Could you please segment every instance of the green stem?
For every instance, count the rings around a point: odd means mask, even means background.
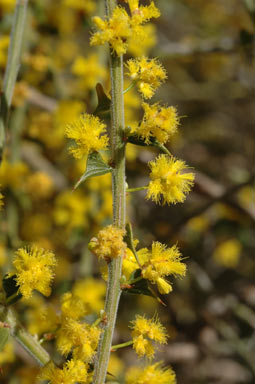
[[[143,276],[140,276],[136,278],[130,281],[129,280],[127,284],[130,284],[131,285],[136,283],[137,282],[141,281],[143,278]]]
[[[161,149],[162,152],[170,156],[171,157],[172,155],[166,147],[162,144],[158,142],[157,141],[157,145],[156,146]]]
[[[50,361],[50,357],[48,353],[40,344],[38,340],[37,340],[31,335],[17,322],[16,317],[14,313],[10,308],[6,310],[3,306],[0,309],[0,319],[10,325],[10,332],[11,336],[15,338],[19,344],[21,344],[24,349],[37,361],[40,366],[44,366]]]
[[[141,186],[143,187],[131,188],[127,189],[126,192],[130,193],[131,192],[135,192],[145,190],[149,187],[147,186]]]
[[[124,343],[112,346],[112,347],[111,351],[114,352],[115,350],[129,346],[133,344],[133,340],[129,340],[131,341],[124,342]]]
[[[120,228],[125,229],[126,192],[125,187],[125,147],[123,138],[124,136],[124,111],[123,88],[123,56],[117,56],[111,49],[110,54],[111,88],[111,149],[112,161],[114,165],[114,169],[112,173],[113,195],[113,224]],[[121,291],[120,285],[120,281],[122,266],[122,256],[111,261],[108,265],[108,280],[105,306],[106,324],[103,328],[102,335],[100,339],[95,365],[93,384],[103,384],[106,377],[114,330],[116,321],[117,313]],[[105,0],[107,15],[110,18],[117,4],[116,0]]]
[[[11,105],[13,92],[17,77],[20,66],[20,58],[26,18],[28,0],[17,0],[11,35],[10,46],[9,45],[7,64],[5,73],[3,81],[3,87],[0,106],[0,162],[3,155],[3,151],[5,143],[6,128],[8,121],[8,112]]]
[[[134,88],[134,87],[136,83],[136,81],[134,81],[123,91],[123,95],[127,93],[127,92],[133,88]]]

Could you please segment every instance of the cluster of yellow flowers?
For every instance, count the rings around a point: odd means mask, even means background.
[[[97,238],[92,238],[89,244],[89,248],[98,258],[102,258],[106,261],[110,261],[112,259],[120,257],[123,255],[126,249],[126,244],[123,240],[123,238],[125,231],[119,228],[112,225],[110,225],[99,231]]]
[[[160,344],[165,344],[167,341],[167,335],[166,330],[157,319],[147,319],[144,317],[138,315],[132,323],[131,327],[133,331],[132,330],[133,343],[133,347],[140,358],[145,355],[152,359],[155,349],[152,343],[154,341]]]
[[[56,265],[56,260],[54,254],[51,252],[43,249],[36,246],[32,246],[31,248],[21,248],[16,251],[15,256],[13,260],[13,265],[15,269],[15,272],[8,275],[10,277],[14,275],[20,292],[25,299],[31,297],[32,291],[36,290],[40,292],[45,296],[49,296],[51,292],[50,283],[52,282],[54,275],[54,268]]]
[[[157,18],[161,15],[159,11],[152,1],[149,6],[139,6],[139,0],[127,0],[130,10],[130,14],[122,7],[116,7],[113,12],[112,17],[108,20],[104,20],[97,16],[92,19],[99,31],[93,34],[91,40],[91,45],[101,45],[108,42],[113,50],[119,55],[125,54],[127,52],[128,44],[128,40],[134,38],[134,37],[139,40],[143,40],[145,35],[144,24],[153,18]]]

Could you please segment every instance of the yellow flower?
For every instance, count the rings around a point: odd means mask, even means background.
[[[78,11],[84,11],[88,13],[93,13],[96,7],[96,5],[94,0],[85,0],[87,1],[81,0],[63,0],[63,5],[74,9]]]
[[[240,242],[236,239],[230,239],[228,240],[223,242],[217,246],[213,253],[213,257],[216,262],[221,265],[225,267],[231,268],[235,268],[238,264],[240,258],[242,247]]]
[[[131,367],[126,374],[126,378],[125,383],[128,384],[176,384],[176,377],[174,371],[170,368],[163,367],[161,361],[156,363],[148,366],[144,368],[135,367]]]
[[[187,169],[185,162],[174,158],[167,155],[159,155],[156,160],[149,163],[151,170],[150,176],[151,180],[149,184],[146,198],[151,199],[157,203],[168,204],[175,204],[180,202],[184,202],[185,199],[190,190],[193,185],[194,177],[194,173],[180,173]]]
[[[149,59],[145,57],[141,57],[143,58],[131,59],[129,60],[126,65],[128,69],[128,74],[134,82],[135,81],[139,91],[143,96],[145,98],[151,98],[154,94],[156,90],[160,85],[166,78],[166,71],[156,59]]]
[[[95,16],[93,20],[99,30],[98,32],[94,33],[91,39],[91,45],[101,45],[108,42],[113,50],[119,55],[125,54],[127,50],[129,38],[136,39],[141,43],[146,37],[146,33],[144,27],[144,23],[148,22],[152,18],[156,18],[160,16],[160,12],[152,1],[148,6],[139,6],[139,0],[130,1],[126,1],[129,5],[131,15],[129,16],[125,9],[121,7],[116,7],[113,12],[112,17],[107,21]]]
[[[55,384],[77,384],[75,383],[83,384],[87,384],[88,374],[88,365],[83,362],[84,361],[72,359],[65,363],[62,369],[55,367],[52,361],[42,368],[39,378],[39,380],[46,380],[50,382],[48,383]]]
[[[58,349],[63,355],[67,356],[71,351],[75,359],[80,359],[86,362],[91,362],[96,352],[97,347],[101,331],[98,327],[90,325],[86,323],[82,323],[76,320],[69,317],[63,317],[60,329],[57,332],[57,345]]]
[[[85,303],[77,296],[72,294],[71,292],[66,292],[62,297],[61,302],[61,308],[62,314],[66,317],[68,317],[77,320],[83,317],[87,314],[87,307]]]
[[[172,275],[176,276],[177,275],[184,276],[186,272],[186,265],[182,261],[180,252],[176,246],[169,248],[165,245],[158,242],[153,242],[151,252],[148,251],[147,256],[147,260],[143,262],[142,269],[142,276],[147,279],[149,279],[152,283],[156,283],[158,287],[160,293],[165,294],[169,293],[172,289],[171,285],[163,279],[166,276]]]
[[[67,126],[66,131],[66,135],[67,137],[75,140],[77,147],[73,147],[69,150],[75,158],[80,159],[85,155],[87,156],[91,152],[107,149],[108,140],[108,136],[100,136],[106,132],[106,126],[98,117],[91,115],[87,114],[83,114],[79,119]]]
[[[127,44],[126,39],[131,35],[129,15],[127,13],[124,8],[116,7],[113,12],[112,17],[108,20],[103,20],[98,17],[94,17],[93,20],[95,24],[99,31],[93,34],[91,40],[91,45],[102,45],[108,42],[113,50],[119,55],[126,53],[127,49]]]
[[[55,307],[52,305],[47,305],[43,299],[43,298],[38,295],[33,295],[27,302],[28,307],[26,315],[28,322],[28,330],[31,334],[40,336],[46,333],[54,333],[60,323],[60,317],[57,312]]]
[[[155,350],[154,345],[153,347],[152,341],[161,344],[166,344],[167,340],[167,335],[166,330],[159,321],[156,317],[151,319],[147,319],[143,316],[137,315],[135,320],[131,323],[133,342],[133,347],[140,358],[145,355],[149,357],[149,358],[153,357]]]
[[[97,238],[92,238],[89,244],[89,249],[99,258],[104,258],[107,262],[110,259],[121,257],[124,253],[126,249],[126,244],[123,240],[123,238],[125,231],[112,225],[110,225],[98,232]]]
[[[49,296],[51,292],[50,284],[54,276],[53,270],[56,265],[56,260],[54,254],[51,252],[35,246],[30,247],[32,248],[20,248],[16,251],[13,263],[15,270],[17,285],[19,285],[19,290],[23,297],[27,299],[27,298],[31,297],[33,289],[41,292],[44,296]]]
[[[74,295],[78,297],[85,303],[88,308],[89,313],[99,313],[102,308],[103,310],[104,304],[104,300],[106,289],[105,283],[102,281],[91,277],[86,279],[77,281],[74,286],[73,291]]]
[[[142,106],[144,110],[144,114],[143,119],[140,125],[132,129],[132,132],[143,138],[148,145],[153,138],[163,144],[166,143],[173,134],[176,133],[179,123],[179,119],[177,113],[176,108],[172,106],[170,107],[161,107],[158,103],[151,105],[143,102]]]

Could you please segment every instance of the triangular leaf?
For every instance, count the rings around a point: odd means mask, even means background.
[[[88,156],[86,169],[84,173],[76,184],[75,183],[74,189],[76,189],[80,184],[86,180],[91,177],[99,176],[112,172],[112,167],[111,167],[107,164],[106,164],[101,156],[98,152],[93,152]]]
[[[99,82],[96,86],[96,90],[98,99],[98,104],[96,109],[93,114],[99,117],[104,119],[106,118],[110,118],[110,111],[111,101],[107,96],[104,91],[103,87]]]
[[[22,295],[18,292],[19,288],[16,281],[16,276],[15,274],[11,276],[5,275],[2,281],[2,283],[4,290],[6,294],[6,299],[11,298],[8,302],[8,304],[12,304],[22,298]],[[13,295],[13,299],[12,297]]]
[[[137,135],[133,134],[128,134],[127,137],[127,142],[133,144],[141,146],[150,146],[155,147],[161,150],[162,152],[171,156],[171,155],[167,148],[162,144],[155,139],[156,138],[151,137],[149,142],[147,144],[145,140]]]

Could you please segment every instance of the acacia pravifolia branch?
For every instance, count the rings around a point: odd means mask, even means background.
[[[18,73],[20,66],[20,58],[24,33],[27,10],[28,0],[17,0],[16,5],[14,18],[12,26],[10,44],[8,52],[7,64],[4,76],[3,83],[3,88],[1,93],[0,108],[0,163],[2,158],[5,142],[6,130],[6,126],[8,122],[8,115],[9,109],[11,105],[14,88],[17,78]]]
[[[123,60],[122,56],[118,56],[110,50],[111,91],[111,153],[114,169],[112,173],[113,197],[113,224],[120,228],[125,229],[126,198],[125,181],[125,146],[123,138],[124,134],[124,110],[123,87]],[[112,342],[121,291],[120,286],[120,282],[122,263],[122,257],[111,260],[108,266],[108,280],[105,307],[106,321],[99,344],[95,365],[93,384],[101,384],[105,383]],[[107,13],[109,18],[117,4],[115,0],[105,0]]]

